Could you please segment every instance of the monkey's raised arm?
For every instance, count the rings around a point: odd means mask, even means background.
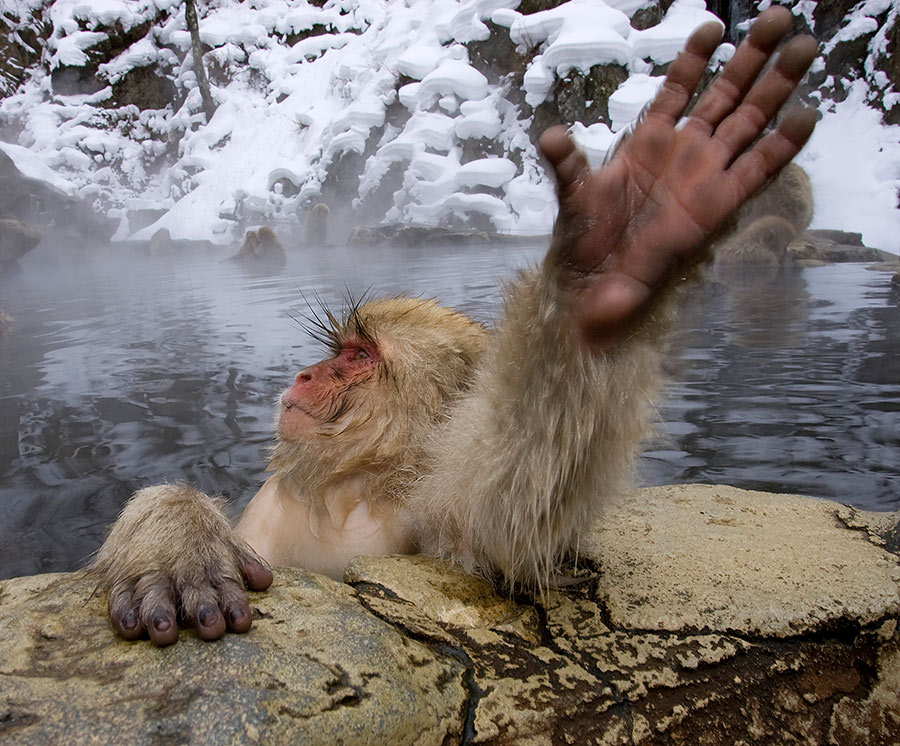
[[[544,589],[562,557],[576,546],[579,529],[589,524],[599,500],[628,486],[637,444],[646,432],[659,379],[656,338],[665,330],[671,292],[699,260],[725,219],[799,152],[814,127],[813,113],[800,110],[789,113],[775,130],[757,139],[785,102],[815,56],[816,43],[808,36],[787,43],[774,66],[756,79],[791,25],[791,13],[777,6],[760,15],[744,43],[685,120],[681,118],[720,39],[720,27],[710,23],[695,31],[672,66],[646,117],[608,165],[594,172],[561,128],[546,132],[540,143],[557,177],[560,208],[551,248],[539,272],[522,277],[510,290],[504,319],[488,349],[473,389],[457,406],[435,443],[433,470],[420,481],[410,501],[423,549],[461,560],[466,566],[502,573],[507,585]]]

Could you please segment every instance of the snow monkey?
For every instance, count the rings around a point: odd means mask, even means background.
[[[323,203],[317,203],[311,207],[306,216],[304,224],[304,237],[307,244],[322,246],[327,244],[328,224],[330,213],[328,206]]]
[[[556,178],[560,210],[548,254],[538,269],[523,272],[508,290],[503,320],[490,332],[465,316],[426,300],[398,298],[365,302],[338,319],[327,312],[320,332],[331,349],[331,357],[299,372],[279,401],[278,442],[270,465],[272,473],[233,529],[216,500],[185,486],[152,487],[138,492],[125,508],[95,560],[116,633],[128,640],[147,634],[157,646],[176,641],[179,621],[193,625],[204,640],[249,629],[252,618],[245,590],[264,590],[273,580],[268,564],[303,566],[338,577],[355,554],[427,552],[498,580],[501,589],[546,590],[602,498],[628,485],[638,440],[645,434],[658,384],[657,346],[675,292],[733,211],[791,160],[811,134],[815,118],[810,111],[791,111],[772,132],[759,136],[785,102],[817,52],[812,37],[792,38],[771,67],[765,65],[791,27],[791,13],[777,6],[761,14],[746,39],[685,119],[684,112],[722,34],[718,24],[703,25],[690,37],[644,119],[610,163],[594,172],[563,129],[547,130],[540,144]]]
[[[735,231],[714,248],[716,276],[739,280],[747,265],[765,269],[768,274],[781,268],[787,259],[787,246],[808,227],[813,215],[813,197],[811,184],[807,173],[799,166],[792,163],[787,165],[765,189],[743,205],[736,215]]]
[[[256,230],[249,230],[238,252],[228,259],[229,261],[246,262],[266,261],[271,262],[284,262],[287,256],[284,249],[273,230],[267,226],[263,226]]]

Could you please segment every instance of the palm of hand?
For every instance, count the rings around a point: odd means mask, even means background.
[[[753,86],[758,73],[790,25],[790,14],[776,8],[760,17],[751,34],[681,127],[676,127],[720,36],[717,26],[702,26],[689,40],[685,51],[670,67],[668,78],[645,118],[608,165],[594,172],[561,129],[547,131],[541,144],[557,175],[560,206],[551,258],[562,269],[561,282],[573,291],[572,320],[590,346],[602,350],[624,338],[655,292],[677,268],[701,256],[704,244],[729,215],[797,154],[813,128],[813,117],[802,111],[789,113],[777,130],[753,143],[787,98],[815,55],[815,42],[808,37],[799,37],[787,46],[774,67]]]

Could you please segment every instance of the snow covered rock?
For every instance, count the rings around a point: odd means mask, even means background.
[[[271,0],[257,4],[227,0],[199,5],[205,66],[217,109],[206,122],[191,54],[183,4],[164,0],[106,0],[102,2],[9,0],[0,21],[0,53],[0,145],[24,148],[59,182],[119,224],[116,239],[147,239],[163,227],[176,239],[205,239],[228,245],[259,223],[301,225],[308,206],[320,202],[352,211],[365,225],[418,222],[451,230],[488,228],[512,235],[547,233],[553,222],[553,204],[539,204],[535,194],[552,199],[552,185],[534,145],[543,128],[561,122],[570,126],[597,161],[608,140],[601,127],[621,132],[657,90],[665,66],[695,27],[714,18],[702,0],[568,0],[444,0],[436,3],[395,0]],[[900,153],[896,131],[881,128],[881,111],[891,120],[900,109],[896,69],[889,64],[896,35],[898,9],[883,0],[839,4],[843,15],[829,12],[830,4],[796,1],[795,16],[828,37],[825,58],[811,78],[825,118],[800,162],[812,176],[825,226],[862,229],[870,244],[885,245],[897,236],[896,177]],[[459,171],[482,158],[500,158],[517,169],[486,185]],[[833,157],[839,135],[861,175],[849,189],[844,161]],[[134,219],[137,202],[142,215],[158,214],[152,225]],[[729,58],[730,45],[723,45],[715,64]],[[437,175],[431,155],[443,158]]]

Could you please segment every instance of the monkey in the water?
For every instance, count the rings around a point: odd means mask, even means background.
[[[367,247],[372,245],[375,239],[373,232],[370,228],[357,226],[349,233],[347,241],[347,246],[352,247],[359,247],[357,246]]]
[[[789,261],[787,246],[808,227],[813,215],[813,195],[809,177],[800,166],[792,163],[787,165],[767,187],[746,203],[736,214],[735,230],[722,240],[721,244],[714,247],[716,278],[740,281],[744,266],[758,267],[766,276],[773,276]]]
[[[304,235],[305,241],[308,245],[319,246],[323,246],[327,244],[328,228],[328,224],[330,213],[328,206],[323,203],[317,203],[311,207],[306,216],[304,224]]]
[[[736,231],[739,232],[760,218],[771,216],[778,217],[790,223],[796,236],[806,230],[812,220],[814,208],[812,186],[808,175],[802,167],[794,163],[790,163],[761,191],[741,207],[737,212]]]
[[[714,249],[715,258],[712,276],[717,280],[723,281],[730,285],[751,284],[774,279],[790,261],[787,252],[787,247],[796,235],[793,225],[785,219],[771,215],[758,218],[740,232],[728,237]]]
[[[265,562],[306,566],[339,577],[349,557],[362,553],[429,552],[500,580],[501,587],[544,590],[552,583],[559,564],[595,515],[598,501],[629,484],[637,442],[645,433],[658,383],[658,344],[677,287],[703,257],[727,217],[797,153],[813,130],[814,116],[801,110],[788,113],[774,131],[758,137],[789,96],[816,53],[810,36],[788,41],[774,65],[761,72],[792,23],[789,11],[775,6],[759,16],[744,42],[686,119],[677,127],[721,37],[721,27],[709,23],[692,34],[644,119],[609,164],[593,172],[563,129],[548,130],[540,144],[556,176],[560,209],[549,252],[538,270],[523,273],[508,291],[504,318],[491,333],[466,317],[426,300],[394,299],[367,302],[339,320],[327,315],[321,330],[332,356],[300,372],[282,396],[272,472],[233,530],[215,500],[187,487],[156,487],[140,491],[126,507],[98,555],[95,567],[108,594],[111,621],[119,636],[131,640],[145,633],[159,646],[175,642],[180,618],[206,640],[249,629],[251,617],[244,589],[263,590],[273,579]]]
[[[248,262],[283,263],[286,259],[286,253],[275,232],[269,226],[263,226],[256,230],[248,231],[238,252],[228,259],[231,261]]]

